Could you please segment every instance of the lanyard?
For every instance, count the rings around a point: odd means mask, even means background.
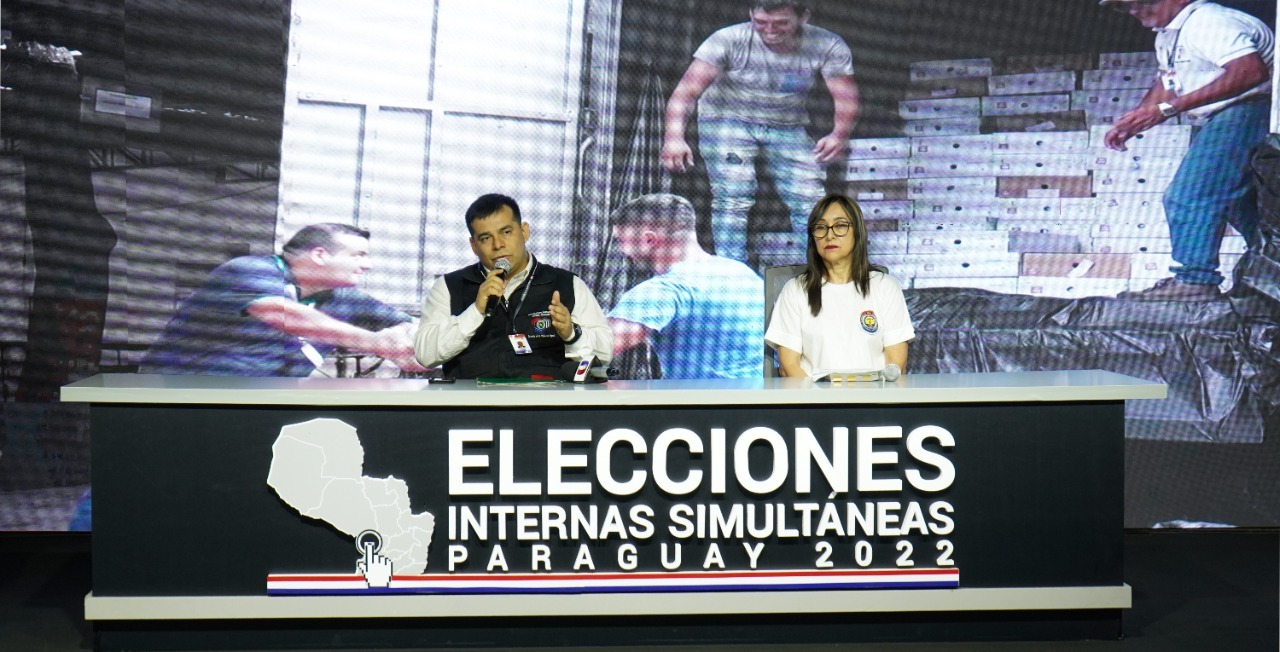
[[[1161,62],[1162,74],[1175,74],[1174,61],[1177,55],[1177,48],[1181,37],[1181,33],[1191,18],[1203,5],[1199,5],[1192,9],[1175,32],[1171,46],[1166,53],[1166,61]]]
[[[285,262],[282,256],[273,256],[273,260],[278,269],[283,273],[287,292],[293,300],[304,305],[313,306],[317,301],[314,296],[307,298],[302,298],[300,286],[294,281],[292,273]]]

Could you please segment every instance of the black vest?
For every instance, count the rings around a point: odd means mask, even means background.
[[[574,304],[573,273],[538,262],[530,256],[531,265],[537,265],[531,276],[515,290],[507,304],[497,303],[492,313],[475,333],[466,349],[443,365],[445,375],[460,378],[512,378],[529,377],[535,374],[558,377],[565,362],[565,346],[552,324],[549,309],[554,291],[559,291],[561,303],[572,312]],[[476,264],[448,273],[444,277],[451,299],[451,314],[455,316],[473,308],[478,290],[486,276],[482,265]],[[532,353],[517,356],[508,336],[513,333],[526,335]],[[528,293],[521,305],[524,287],[531,283]]]

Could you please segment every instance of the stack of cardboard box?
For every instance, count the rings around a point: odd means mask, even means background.
[[[1110,296],[1129,289],[1140,290],[1169,274],[1171,248],[1161,198],[1189,145],[1191,127],[1174,120],[1154,128],[1129,141],[1126,153],[1106,149],[1102,140],[1113,119],[1136,106],[1156,75],[1154,55],[1145,52],[1090,55],[1035,56],[922,62],[911,66],[909,86],[900,107],[906,138],[853,139],[848,164],[848,193],[859,200],[869,224],[871,255],[907,287],[977,287],[1001,292],[1063,297]],[[1244,251],[1243,238],[1230,231],[1222,250],[1225,275]]]

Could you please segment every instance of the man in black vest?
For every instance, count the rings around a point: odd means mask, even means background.
[[[579,361],[590,357],[605,364],[612,356],[612,334],[602,310],[587,286],[575,274],[538,261],[525,249],[530,232],[514,199],[500,194],[488,194],[476,199],[464,215],[471,235],[469,241],[479,263],[446,274],[436,282],[427,297],[415,340],[416,358],[426,367],[442,364],[447,377],[559,378],[567,360]]]

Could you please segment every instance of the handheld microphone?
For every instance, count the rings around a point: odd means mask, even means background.
[[[896,363],[888,363],[882,371],[881,374],[882,378],[887,382],[895,382],[901,375],[901,369]]]
[[[501,277],[505,277],[510,271],[511,265],[508,259],[503,258],[497,260],[494,265],[495,271],[497,271]],[[484,314],[485,318],[491,317],[497,303],[501,297],[490,297],[487,302]]]

